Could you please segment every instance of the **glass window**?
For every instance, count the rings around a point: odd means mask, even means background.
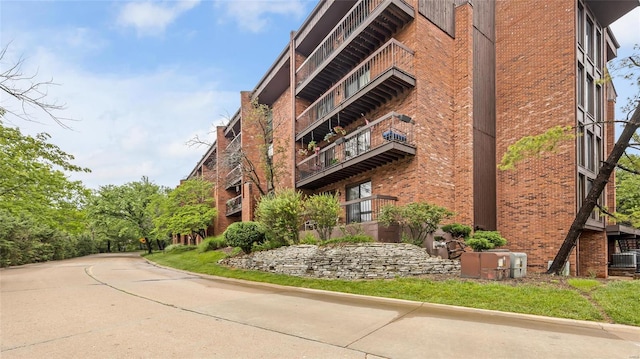
[[[596,58],[595,62],[597,67],[600,69],[602,68],[603,59],[602,46],[602,35],[601,31],[597,30],[596,33],[596,39],[595,37],[596,45]]]
[[[581,65],[578,66],[577,91],[578,102],[579,106],[585,107],[584,106],[584,85],[585,81],[584,74],[584,67]]]
[[[593,34],[594,28],[593,23],[591,19],[587,18],[585,32],[585,46],[586,48],[587,54],[592,60],[594,57],[594,43]]]
[[[578,134],[577,138],[578,146],[577,153],[578,151],[579,165],[584,167],[585,163],[584,141],[585,140],[584,135],[584,126],[579,124],[578,129]]]
[[[359,200],[359,201],[350,204],[346,206],[346,219],[347,223],[361,222],[372,221],[372,202],[370,199],[366,200],[360,200],[372,196],[372,189],[371,182],[369,181],[347,188],[346,198],[347,202]]]
[[[584,42],[584,9],[581,3],[578,4],[577,21],[578,27],[577,32],[578,44],[582,46]]]
[[[587,131],[586,137],[585,142],[586,140],[586,150],[587,162],[587,166],[589,170],[593,171],[595,170],[594,145],[594,134],[589,131]]]
[[[594,116],[594,82],[593,78],[589,75],[587,75],[586,92],[586,97],[587,111],[590,115]]]
[[[595,115],[596,119],[598,122],[602,121],[603,117],[603,103],[602,88],[600,85],[596,85],[595,90],[596,90],[595,103]]]
[[[581,174],[579,174],[578,179],[578,208],[580,208],[581,207],[585,197],[585,176]]]
[[[603,157],[603,151],[602,142],[601,138],[597,137],[596,138],[596,170],[598,170],[602,167]]]

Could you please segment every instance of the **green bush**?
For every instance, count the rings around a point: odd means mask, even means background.
[[[493,249],[493,248],[506,245],[507,241],[506,239],[502,237],[498,231],[476,231],[471,238],[467,239],[466,243],[478,252],[485,250]]]
[[[442,231],[450,234],[453,239],[467,239],[471,233],[472,227],[457,223],[452,223],[441,227]]]
[[[304,202],[301,193],[290,189],[286,189],[274,194],[270,194],[262,197],[259,202],[256,211],[256,218],[265,228],[267,237],[271,241],[281,242],[284,245],[290,243],[296,244],[299,243],[299,230],[303,223],[304,207]]]
[[[236,222],[231,224],[224,233],[224,238],[229,245],[233,247],[240,247],[246,254],[250,253],[254,243],[259,244],[263,243],[265,240],[265,231],[259,223],[248,221],[246,222]]]
[[[217,250],[228,246],[223,234],[218,236],[205,238],[198,246],[198,253],[203,253],[208,251]]]
[[[317,245],[319,242],[318,238],[316,238],[313,234],[309,233],[308,233],[300,240],[300,244],[306,244],[313,245]]]
[[[304,203],[304,206],[307,218],[315,222],[317,231],[321,241],[325,241],[329,239],[333,230],[337,223],[341,209],[339,200],[336,195],[328,194],[318,194],[310,196]]]
[[[262,243],[258,244],[259,243],[254,243],[251,250],[253,252],[270,250],[279,248],[285,245],[278,241],[267,240]]]
[[[197,247],[193,245],[173,244],[171,244],[165,248],[165,252],[174,253],[181,253],[197,249]]]
[[[435,231],[442,220],[453,215],[453,213],[445,208],[432,204],[424,202],[415,202],[402,206],[386,205],[382,207],[380,214],[378,216],[378,220],[383,224],[387,226],[396,223],[400,226],[400,230],[402,234],[403,241],[414,244],[418,246],[422,246],[428,234]]]

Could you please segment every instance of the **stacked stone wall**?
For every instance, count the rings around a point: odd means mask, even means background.
[[[368,243],[366,244],[346,244],[331,246],[299,245],[279,248],[275,250],[256,252],[246,255],[228,258],[221,261],[222,264],[234,267],[297,276],[324,278],[355,279],[375,279],[414,276],[428,274],[443,274],[460,275],[460,265],[459,261],[430,256],[425,249],[410,244],[398,243]]]

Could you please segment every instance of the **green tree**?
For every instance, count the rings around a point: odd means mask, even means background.
[[[155,235],[168,234],[187,234],[195,241],[195,233],[204,239],[206,235],[205,231],[217,215],[217,210],[214,206],[216,201],[213,196],[214,184],[201,178],[193,178],[181,183],[176,189],[169,191],[167,195],[161,194],[154,196],[151,204],[148,208],[153,219],[154,231]]]
[[[301,193],[292,189],[285,189],[261,197],[256,210],[256,218],[260,223],[264,225],[268,239],[283,244],[290,243],[299,244],[299,230],[303,223],[304,215],[304,202]]]
[[[341,209],[339,201],[336,195],[330,194],[317,194],[311,196],[304,201],[304,205],[306,216],[311,220],[315,222],[318,233],[321,240],[325,241],[329,239],[334,227],[336,226]]]
[[[619,161],[616,173],[616,217],[621,221],[626,222],[635,227],[640,228],[640,155],[634,154],[627,154]]]
[[[435,232],[442,220],[453,215],[453,213],[445,208],[432,204],[424,202],[414,202],[403,206],[386,205],[382,207],[380,214],[378,216],[378,220],[385,225],[399,224],[403,242],[411,243],[421,247],[429,234]],[[408,237],[405,237],[405,231],[408,231]]]
[[[154,196],[161,192],[161,188],[152,182],[146,177],[142,177],[141,181],[130,182],[120,186],[110,185],[100,187],[95,195],[90,207],[90,214],[96,217],[96,221],[112,225],[112,228],[118,230],[118,234],[122,234],[128,231],[137,238],[148,238],[145,242],[149,253],[152,253],[152,242],[149,238],[154,228],[151,212],[148,208]]]

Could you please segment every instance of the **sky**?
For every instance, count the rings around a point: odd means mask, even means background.
[[[316,4],[315,0],[238,0],[118,1],[0,0],[0,46],[9,48],[0,65],[2,71],[22,58],[22,73],[39,81],[52,81],[57,85],[47,86],[46,101],[65,105],[65,109],[56,113],[59,117],[74,119],[65,123],[72,129],[62,128],[40,112],[27,109],[32,121],[4,118],[26,134],[48,133],[52,136],[50,141],[75,157],[74,164],[90,168],[93,172],[71,174],[72,179],[82,181],[90,189],[109,184],[120,185],[146,176],[159,185],[174,187],[188,175],[207,150],[207,146],[191,147],[185,143],[196,136],[212,143],[215,126],[226,123],[240,106],[240,91],[252,90],[288,43],[290,31],[297,30]],[[633,44],[640,44],[640,8],[611,25],[621,47],[618,52],[619,57],[631,55]],[[614,80],[620,104],[636,89],[620,80]],[[0,101],[4,107],[10,103],[4,94]]]

